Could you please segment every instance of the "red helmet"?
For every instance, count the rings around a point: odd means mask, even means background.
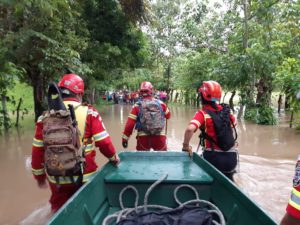
[[[220,84],[215,81],[204,81],[199,89],[199,93],[201,93],[203,97],[206,101],[211,101],[215,102],[220,100],[222,94],[222,90]]]
[[[82,78],[75,74],[65,74],[61,79],[58,84],[58,86],[64,88],[68,89],[77,94],[83,94],[84,92],[84,83],[82,79]]]
[[[153,86],[150,82],[146,81],[145,81],[141,83],[140,88],[140,92],[144,92],[145,94],[145,92],[149,95],[151,95],[153,91]]]

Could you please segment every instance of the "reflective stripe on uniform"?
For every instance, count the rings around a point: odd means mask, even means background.
[[[137,136],[150,136],[150,134],[148,134],[142,131],[138,131]],[[159,136],[165,136],[166,134],[165,130],[162,131],[158,134],[154,134],[155,137],[156,135]]]
[[[36,176],[41,175],[45,174],[45,172],[44,168],[40,169],[33,169],[32,167],[32,174],[34,175],[38,175]]]
[[[44,146],[43,141],[43,140],[38,139],[34,138],[33,140],[33,144],[32,145],[36,147],[43,147]]]
[[[170,112],[168,108],[167,107],[165,114],[168,114]]]
[[[113,155],[113,156],[108,159],[111,161],[112,161],[116,159],[116,154]]]
[[[232,147],[232,148],[226,151],[225,151],[218,149],[204,148],[201,150],[205,151],[209,151],[224,152],[234,152],[238,153],[238,150],[234,147]]]
[[[100,141],[110,136],[109,135],[106,131],[101,131],[103,132],[98,133],[93,136],[95,142]]]
[[[94,151],[94,147],[93,144],[88,144],[84,146],[84,150],[85,154],[87,154],[93,151]]]
[[[292,190],[291,196],[289,202],[290,205],[298,210],[300,210],[300,192],[298,191],[294,188]]]
[[[122,136],[123,139],[128,140],[130,138],[124,134]]]
[[[189,122],[192,123],[193,123],[197,125],[197,127],[200,127],[201,123],[197,120],[194,119]]]
[[[210,118],[211,118],[209,114],[205,113],[204,116],[205,119]]]
[[[129,114],[128,118],[130,118],[134,120],[136,120],[137,116],[133,114]]]
[[[88,113],[88,106],[85,106],[81,105],[81,103],[73,101],[63,101],[67,109],[69,104],[70,104],[74,106],[76,119],[78,124],[78,128],[80,132],[80,143],[82,143],[82,136],[84,136],[86,122],[86,118]]]
[[[67,176],[57,176],[59,177],[49,176],[48,174],[48,178],[49,182],[56,184],[58,180],[58,184],[69,184],[73,183],[71,178]],[[83,183],[90,181],[96,173],[96,171],[86,174],[83,175],[83,181],[81,182],[85,182]],[[73,181],[76,182],[79,177],[80,176],[73,176]]]

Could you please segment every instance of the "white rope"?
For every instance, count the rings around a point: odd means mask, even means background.
[[[159,184],[164,180],[167,178],[168,174],[166,174],[163,176],[150,186],[147,191],[144,198],[144,211],[147,211],[147,205],[148,197],[151,192],[154,188],[155,187]]]
[[[160,205],[148,205],[148,198],[152,190],[159,184],[168,177],[167,173],[166,175],[159,179],[149,187],[145,195],[144,200],[144,205],[137,206],[139,197],[137,189],[133,185],[129,185],[122,189],[119,196],[119,199],[121,210],[113,214],[106,217],[103,221],[102,225],[109,225],[114,219],[118,223],[121,219],[125,219],[129,214],[134,213],[138,214],[139,211],[142,210],[146,212],[148,208],[166,210],[171,210],[172,208]],[[180,206],[177,208],[182,208],[189,204],[196,204],[198,207],[198,204],[206,204],[212,208],[207,211],[211,214],[215,214],[219,217],[220,223],[215,220],[211,220],[214,225],[226,225],[224,217],[222,213],[217,206],[210,202],[205,200],[200,200],[196,188],[187,184],[183,184],[176,187],[174,191],[174,196],[176,203]],[[184,203],[180,202],[177,196],[178,190],[183,187],[192,189],[191,190],[195,193],[196,199],[188,201]],[[136,198],[134,208],[125,208],[122,199],[124,192],[129,189],[131,189],[136,193]]]
[[[185,187],[189,188],[195,193],[196,199],[199,199],[199,196],[197,190],[192,186],[187,184],[183,184],[178,186],[177,186],[174,191],[174,198],[177,204],[180,205],[182,204],[177,197],[177,193],[179,189]]]
[[[136,209],[138,205],[138,203],[139,195],[137,190],[134,186],[130,185],[129,185],[124,188],[122,190],[119,195],[119,200],[121,208],[122,209],[126,208],[124,207],[122,198],[125,191],[129,189],[131,189],[135,192],[136,196],[135,203],[134,205]]]

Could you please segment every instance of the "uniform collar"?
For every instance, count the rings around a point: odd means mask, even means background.
[[[207,104],[203,106],[203,109],[206,110],[216,111],[216,109],[210,105],[208,104]],[[216,104],[218,109],[218,111],[222,109],[222,106],[218,104]]]

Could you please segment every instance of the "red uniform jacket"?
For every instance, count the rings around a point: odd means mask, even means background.
[[[136,124],[138,113],[139,115],[139,105],[136,103],[132,108],[127,120],[126,124],[124,129],[122,138],[126,140],[128,140],[131,135]],[[161,102],[163,101],[158,100],[160,103],[165,114],[165,118],[168,119],[169,119],[171,115],[169,110],[165,103]],[[137,136],[147,136],[147,134],[142,131],[138,130],[138,132]],[[150,96],[148,97],[144,97],[144,99],[150,99],[154,97]],[[165,137],[165,130],[163,130],[160,135],[164,135]]]
[[[215,142],[217,139],[213,123],[213,121],[209,114],[204,111],[205,109],[213,111],[217,111],[213,107],[209,105],[204,105],[206,106],[203,106],[202,110],[197,111],[194,116],[190,122],[190,124],[192,124],[196,126],[198,130],[198,128],[204,129],[207,134],[211,137],[212,137]],[[212,147],[210,142],[207,140],[205,140],[205,145],[204,147],[209,149],[210,148]],[[230,115],[230,118],[234,125],[236,125],[236,121],[233,115]],[[220,149],[219,146],[215,145],[214,144],[214,149]],[[223,109],[221,105],[217,105],[219,110]]]
[[[300,155],[299,155],[295,170],[295,175],[293,181],[293,188],[292,190],[290,199],[286,210],[288,214],[298,219],[300,219]]]
[[[84,171],[83,182],[85,182],[96,172],[97,166],[95,159],[96,151],[95,153],[94,145],[98,147],[101,153],[109,159],[114,159],[116,152],[109,135],[105,129],[101,117],[98,112],[95,108],[89,105],[87,110],[85,130],[84,135],[84,139],[87,143],[85,150],[85,155],[86,165]],[[32,171],[34,178],[41,181],[46,178],[46,172],[44,166],[44,158],[43,135],[42,131],[43,129],[43,125],[42,121],[43,117],[42,115],[38,120],[36,124],[36,128],[32,148]],[[58,180],[60,184],[65,184],[72,183],[69,177],[65,177],[61,176]],[[56,183],[55,177],[47,176],[50,183]],[[67,99],[74,105],[80,104],[73,99],[72,99]],[[73,178],[76,180],[76,177]],[[79,118],[78,116],[75,117]]]

